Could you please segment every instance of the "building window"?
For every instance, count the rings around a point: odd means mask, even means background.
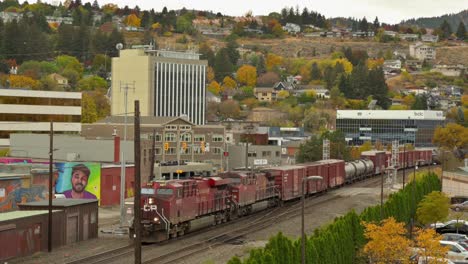
[[[181,130],[191,130],[191,126],[184,125],[180,125],[179,128]]]
[[[198,142],[205,141],[205,135],[194,135],[194,142]]]
[[[187,133],[180,135],[180,141],[186,142],[190,142],[192,141],[191,136],[192,138],[191,134]]]
[[[172,147],[169,147],[167,151],[166,150],[166,154],[171,155],[175,155],[176,153],[176,148]]]
[[[280,151],[276,151],[275,153],[276,157],[280,157]]]
[[[257,157],[257,156],[256,152],[249,152],[248,155],[248,157]]]
[[[191,154],[192,152],[191,147],[187,147],[186,149],[181,148],[180,153],[180,154],[184,155]]]
[[[203,154],[203,153],[200,146],[194,146],[193,149],[193,153],[196,154]]]
[[[267,93],[262,93],[262,96],[267,96]]]
[[[216,154],[221,154],[222,152],[222,148],[214,147],[215,148],[211,148],[213,149],[213,153]]]
[[[175,125],[166,125],[165,128],[167,130],[177,130],[177,126]]]
[[[161,142],[162,138],[162,135],[160,134],[155,134],[155,142]],[[153,134],[149,134],[149,139],[152,140],[153,140]]]
[[[161,155],[162,151],[161,153],[161,148],[155,148],[155,155]]]
[[[168,142],[175,142],[176,140],[176,134],[174,133],[165,133],[165,141]]]
[[[214,142],[223,142],[223,136],[221,135],[213,135],[212,140]]]
[[[262,151],[262,157],[270,157],[271,155],[271,151]]]

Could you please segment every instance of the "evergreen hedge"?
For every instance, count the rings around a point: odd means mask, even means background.
[[[332,223],[315,230],[313,235],[307,238],[306,243],[306,263],[311,264],[353,264],[362,262],[358,254],[360,250],[366,242],[364,235],[364,228],[361,224],[361,221],[372,222],[376,222],[380,221],[380,204],[367,208],[359,215],[353,210],[341,217],[335,219]],[[383,206],[383,219],[393,216],[397,221],[402,222],[409,223],[412,215],[415,211],[416,206],[412,206],[413,200],[412,192],[414,183],[415,194],[414,196],[415,200],[414,205],[417,205],[425,195],[433,191],[441,191],[441,184],[439,178],[435,173],[427,173],[418,175],[416,182],[409,183],[402,190],[390,195],[388,199]],[[301,262],[301,239],[293,240],[285,237],[281,232],[270,238],[265,247],[251,250],[249,257],[242,261],[237,256],[231,259],[227,264],[295,264]]]

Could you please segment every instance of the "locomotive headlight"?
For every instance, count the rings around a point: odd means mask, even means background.
[[[159,220],[158,216],[157,218],[156,216],[154,219],[154,222],[158,222]]]
[[[154,204],[155,201],[153,197],[150,197],[148,200],[148,204],[151,204],[149,205]]]

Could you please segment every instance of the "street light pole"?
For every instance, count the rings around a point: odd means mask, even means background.
[[[301,205],[302,209],[301,210],[301,248],[302,264],[305,264],[305,222],[304,216],[305,214],[305,183],[309,181],[316,181],[323,180],[323,176],[307,176],[309,177],[304,177],[302,180],[302,186]]]

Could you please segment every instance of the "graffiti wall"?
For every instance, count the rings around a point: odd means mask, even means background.
[[[18,208],[17,204],[35,201],[39,201],[48,198],[48,193],[47,186],[43,185],[31,184],[31,177],[26,177],[20,178],[14,179],[2,180],[0,177],[0,212],[4,212],[8,211],[17,210]]]
[[[100,199],[100,190],[101,168],[100,163],[78,162],[67,162],[65,163],[57,163],[55,164],[58,171],[58,178],[55,187],[56,193],[64,194],[65,198],[84,199]]]

